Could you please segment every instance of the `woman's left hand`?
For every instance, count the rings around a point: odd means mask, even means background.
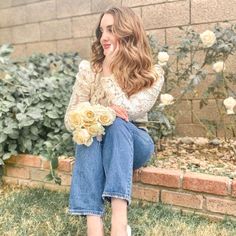
[[[121,118],[128,122],[129,121],[128,116],[128,115],[127,111],[123,108],[119,106],[115,105],[111,105],[110,108],[111,108],[116,112],[116,116]]]

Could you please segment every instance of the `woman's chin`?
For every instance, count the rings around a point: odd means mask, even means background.
[[[108,52],[105,48],[103,51],[104,56],[106,56]]]

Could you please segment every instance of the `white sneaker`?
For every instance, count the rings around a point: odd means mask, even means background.
[[[128,224],[127,226],[127,235],[130,236],[131,236],[131,228]]]

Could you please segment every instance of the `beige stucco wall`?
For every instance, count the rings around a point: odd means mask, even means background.
[[[110,5],[121,5],[131,7],[140,15],[143,20],[146,31],[155,35],[161,44],[175,45],[178,39],[177,36],[180,32],[177,26],[185,26],[192,25],[195,30],[201,32],[212,27],[215,23],[224,21],[235,22],[236,18],[236,0],[229,0],[225,1],[219,0],[109,0],[16,0],[0,0],[0,44],[10,42],[15,46],[14,57],[23,57],[36,52],[41,52],[46,53],[50,52],[73,51],[78,51],[83,58],[89,59],[90,49],[96,23],[101,12]],[[194,99],[189,102],[184,100],[180,107],[180,111],[182,110],[177,118],[178,123],[177,128],[178,134],[199,136],[204,135],[204,131],[200,126],[192,113],[193,109],[202,117],[215,118],[214,113],[215,105],[212,100],[212,107],[199,112],[199,99]],[[236,61],[234,56],[228,68],[235,69]],[[222,135],[220,128],[217,135]]]

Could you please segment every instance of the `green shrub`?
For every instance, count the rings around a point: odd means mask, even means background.
[[[72,92],[72,88],[78,68],[80,58],[77,53],[71,54],[70,53],[42,55],[33,55],[24,61],[16,62],[10,59],[10,55],[13,49],[10,45],[3,45],[0,49],[0,148],[0,164],[4,164],[4,160],[8,159],[11,155],[15,155],[19,153],[29,153],[43,156],[50,160],[52,165],[52,169],[57,168],[57,157],[61,155],[73,155],[73,143],[71,138],[71,134],[66,131],[64,124],[64,115]]]

